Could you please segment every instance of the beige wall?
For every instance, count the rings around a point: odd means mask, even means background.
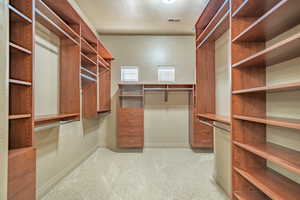
[[[300,119],[300,92],[299,90],[293,91],[281,93],[275,93],[267,95],[267,115],[275,117],[282,117]],[[300,81],[300,66],[300,57],[292,60],[267,68],[267,85],[274,85],[282,83],[295,82]],[[267,131],[267,140],[276,144],[282,145],[295,150],[300,151],[300,136],[299,131],[293,130],[291,129],[268,126]],[[300,176],[296,174],[283,169],[273,163],[269,162],[269,166],[281,173],[296,181],[300,184]],[[300,32],[300,25],[293,29],[275,38],[267,43],[267,46],[273,45],[274,43],[286,38],[291,35]]]
[[[176,68],[176,83],[194,83],[195,54],[194,36],[111,36],[105,35],[100,37],[101,39],[116,59],[113,63],[112,70],[112,94],[113,100],[112,105],[113,109],[112,114],[102,123],[100,128],[102,133],[107,132],[108,135],[102,135],[99,141],[101,146],[105,145],[104,140],[108,146],[112,148],[116,146],[116,119],[117,85],[120,80],[120,66],[124,66],[129,65],[138,66],[140,71],[140,82],[151,83],[157,82],[157,65],[174,65]],[[181,93],[171,94],[169,98],[169,102],[165,103],[161,94],[157,93],[152,95],[147,94],[145,100],[145,145],[149,147],[188,147],[188,104],[187,93]]]
[[[0,58],[0,120],[0,161],[0,199],[7,199],[7,166],[8,144],[8,88],[8,68],[9,70],[8,63],[8,51],[9,53],[8,46],[8,15],[7,0],[0,0]]]
[[[230,65],[230,32],[226,31],[215,43],[215,67],[216,73],[215,77],[216,89],[216,114],[230,117],[231,103],[231,87],[230,72],[231,74]],[[214,148],[215,156],[215,178],[217,182],[225,191],[230,197],[231,193],[231,136],[228,132],[214,128],[214,142],[215,150]],[[224,126],[224,128],[228,129],[231,127],[226,127],[222,124],[218,124],[218,126]]]

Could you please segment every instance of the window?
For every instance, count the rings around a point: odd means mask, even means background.
[[[139,81],[139,74],[138,67],[134,66],[122,66],[121,69],[121,81],[126,82],[135,82]]]
[[[175,67],[171,66],[159,66],[158,69],[158,81],[163,82],[175,82]]]

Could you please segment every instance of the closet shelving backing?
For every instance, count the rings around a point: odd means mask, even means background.
[[[271,86],[267,86],[266,76],[267,72],[266,68],[294,58],[299,57],[299,33],[280,41],[269,47],[265,43],[294,27],[300,23],[299,1],[293,0],[278,0],[248,1],[232,0],[231,22],[232,40],[232,136],[233,199],[240,200],[254,199],[256,200],[275,199],[284,199],[295,200],[300,198],[300,185],[287,177],[275,171],[268,166],[268,162],[272,162],[283,168],[300,176],[300,152],[267,141],[267,125],[299,130],[300,120],[274,117],[267,115],[267,94],[271,93],[295,90],[299,90],[299,82]],[[290,137],[287,133],[286,137]]]
[[[34,200],[36,197],[36,150],[33,137],[33,127],[42,125],[59,121],[72,121],[80,119],[80,86],[83,91],[83,117],[95,117],[99,113],[110,112],[110,80],[111,61],[114,59],[110,53],[68,2],[67,0],[54,1],[50,0],[10,0],[8,5],[10,26],[9,33],[9,143],[8,170],[8,200],[27,199]],[[59,37],[60,41],[59,86],[59,114],[51,115],[34,116],[33,105],[33,78],[34,48],[35,26],[36,22],[42,25]]]

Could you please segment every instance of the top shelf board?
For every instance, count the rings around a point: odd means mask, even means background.
[[[288,30],[299,24],[300,20],[299,3],[297,0],[282,0],[266,13],[238,35],[233,40],[233,42],[263,42],[267,41]],[[256,4],[256,2],[252,4]]]
[[[248,0],[244,0],[242,4],[233,12],[232,17],[259,17],[261,16],[268,11],[280,1],[276,0],[266,0],[258,1]]]

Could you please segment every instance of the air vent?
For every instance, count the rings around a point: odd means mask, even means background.
[[[170,18],[169,17],[168,22],[180,22],[181,20],[177,18]]]

